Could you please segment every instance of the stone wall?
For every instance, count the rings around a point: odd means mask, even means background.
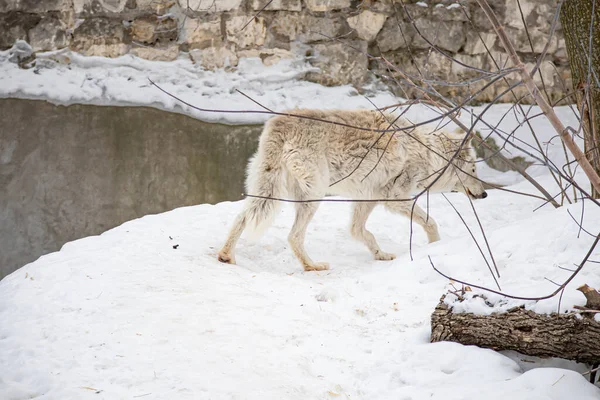
[[[392,80],[398,75],[381,62],[367,57],[367,53],[376,57],[382,56],[408,74],[422,74],[431,79],[461,81],[476,77],[479,73],[452,62],[438,53],[429,51],[429,45],[416,31],[410,20],[411,16],[422,35],[465,64],[484,69],[493,69],[504,64],[507,58],[485,17],[473,0],[461,0],[464,9],[454,0],[406,0],[402,3],[397,0],[273,0],[258,16],[254,17],[269,1],[263,0],[0,0],[0,49],[8,49],[18,38],[28,41],[35,51],[48,51],[68,47],[85,55],[115,57],[129,53],[149,60],[172,60],[183,53],[206,68],[235,67],[241,57],[260,57],[266,66],[285,58],[303,58],[321,70],[306,74],[306,79],[328,85],[352,84],[359,87],[375,76],[381,77],[401,95],[415,95]],[[524,30],[517,0],[490,0],[524,61],[532,66],[544,47],[555,9],[556,0],[520,0],[521,8],[529,29]],[[550,45],[549,56],[536,77],[553,100],[561,98],[570,84],[564,43],[560,30]],[[480,82],[469,87],[459,86],[440,88],[444,95],[461,95],[484,84]],[[506,81],[485,92],[481,100],[489,100],[506,87]],[[493,57],[487,54],[486,47],[490,49]],[[515,100],[510,95],[503,100]]]
[[[187,116],[144,107],[105,107],[84,105],[56,106],[44,101],[0,99],[0,220],[0,278],[44,254],[59,250],[64,243],[87,236],[99,234],[126,221],[150,214],[167,211],[177,207],[230,200],[239,200],[243,189],[244,173],[248,159],[255,151],[262,126],[231,126],[205,123]]]

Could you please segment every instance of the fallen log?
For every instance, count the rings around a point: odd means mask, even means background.
[[[546,315],[527,310],[523,307],[516,307],[501,313],[493,313],[489,315],[477,315],[469,313],[456,313],[444,302],[445,294],[431,316],[431,342],[448,341],[498,350],[513,350],[526,355],[542,357],[558,357],[594,365],[600,363],[600,322],[571,313],[563,314],[554,313]]]

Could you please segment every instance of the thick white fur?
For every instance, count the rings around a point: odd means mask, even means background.
[[[345,196],[354,199],[408,199],[410,195],[429,187],[430,191],[460,191],[477,198],[486,196],[483,186],[476,176],[475,155],[464,132],[432,132],[431,128],[419,127],[405,131],[381,133],[376,131],[388,130],[395,117],[368,110],[342,111],[296,110],[292,114],[371,129],[360,130],[318,121],[288,116],[277,116],[267,122],[260,138],[258,150],[248,165],[246,185],[247,194],[277,198],[286,197],[297,200],[319,199],[328,194]],[[237,242],[244,229],[249,229],[256,236],[270,225],[279,207],[279,201],[248,197],[244,209],[236,219],[225,243],[218,256],[221,262],[235,263],[234,250]],[[304,249],[304,239],[307,226],[319,206],[318,202],[296,203],[296,218],[288,239],[292,249],[306,271],[328,269],[328,264],[313,262]],[[372,233],[365,229],[366,220],[377,202],[354,203],[351,231],[354,238],[364,242],[377,260],[391,260],[396,256],[381,251]],[[440,240],[436,222],[412,201],[387,201],[382,204],[391,211],[407,216],[424,228],[430,242]],[[439,177],[447,162],[463,145],[451,166]],[[395,122],[395,126],[409,127],[408,121],[402,119]]]

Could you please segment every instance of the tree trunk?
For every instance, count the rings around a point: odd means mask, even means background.
[[[584,150],[587,158],[596,171],[600,174],[600,42],[600,0],[567,0],[563,3],[560,13],[560,18],[572,75],[573,89],[576,93],[577,104],[581,114],[584,136]],[[592,187],[592,196],[600,199],[600,193]],[[591,33],[591,50],[590,47],[590,31]],[[590,28],[593,20],[593,29]]]
[[[558,357],[594,365],[600,361],[600,323],[591,318],[582,318],[573,314],[559,314],[555,313],[548,315],[537,314],[522,307],[517,307],[500,314],[482,315],[476,315],[468,313],[453,313],[442,297],[431,318],[431,342],[448,341],[498,350],[514,350],[526,355],[542,357]]]

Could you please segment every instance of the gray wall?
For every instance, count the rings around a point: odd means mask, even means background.
[[[42,101],[14,99],[0,99],[0,278],[42,255],[59,249],[64,243],[79,238],[100,233],[124,222],[147,214],[161,212],[182,206],[239,199],[243,189],[244,172],[247,160],[256,149],[261,126],[232,126],[205,123],[186,116],[144,107],[107,107],[84,105],[58,106]]]

